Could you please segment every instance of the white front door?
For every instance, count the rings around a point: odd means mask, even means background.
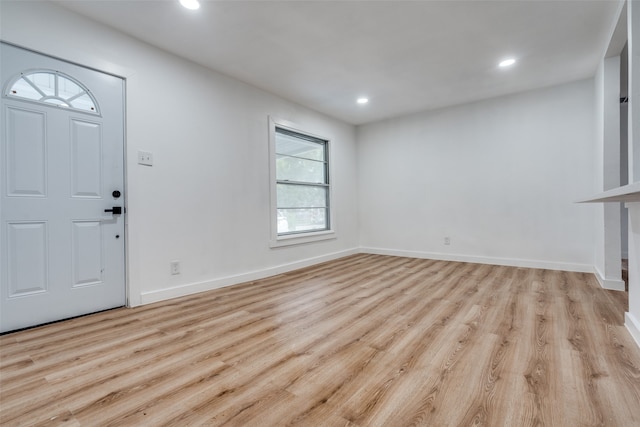
[[[119,78],[5,44],[0,42],[0,81],[2,85],[0,144],[1,167],[0,176],[0,331],[4,332],[125,305],[124,208],[124,81]],[[116,212],[105,212],[115,207]]]

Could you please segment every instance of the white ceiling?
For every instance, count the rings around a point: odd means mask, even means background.
[[[197,11],[186,10],[173,0],[66,1],[59,1],[63,6],[170,52],[346,122],[360,124],[423,110],[438,108],[561,83],[593,76],[607,45],[618,5],[618,1],[396,1],[240,1],[201,1],[202,7]],[[497,62],[508,57],[517,58],[517,64],[509,69],[498,69]],[[361,107],[355,101],[358,96],[369,96],[370,103]]]

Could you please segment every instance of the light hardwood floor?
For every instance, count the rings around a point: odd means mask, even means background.
[[[0,337],[1,352],[0,379],[0,425],[147,426],[168,425],[301,426],[541,426],[640,426],[640,352],[624,327],[621,301],[600,288],[592,275],[586,274],[369,255],[357,255],[271,278],[132,309],[119,309]]]

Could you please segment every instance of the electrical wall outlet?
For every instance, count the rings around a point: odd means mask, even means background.
[[[180,262],[178,261],[172,261],[170,264],[171,271],[171,275],[176,275],[180,274]]]
[[[444,245],[450,245],[451,243],[450,237],[446,236],[448,237],[444,237]]]

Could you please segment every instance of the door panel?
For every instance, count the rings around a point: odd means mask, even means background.
[[[121,79],[8,45],[0,42],[0,80],[2,84],[1,114],[2,120],[0,153],[2,157],[0,179],[0,332],[8,331],[125,305],[124,216],[104,212],[114,206],[124,207],[124,196],[114,200],[111,193],[116,190],[124,194],[124,83]],[[39,101],[38,90],[48,99]],[[32,99],[20,99],[21,92]],[[74,100],[80,100],[81,104],[73,105]],[[30,75],[34,80],[27,84]]]
[[[103,257],[103,250],[104,246],[101,222],[95,221],[73,221],[72,242],[73,280],[72,287],[102,284]]]
[[[71,120],[71,163],[72,185],[71,197],[80,198],[100,198],[102,195],[102,154],[101,125],[97,123],[93,123],[77,120]]]
[[[48,276],[47,268],[48,264],[48,235],[46,222],[29,222],[25,223],[8,223],[8,268],[10,291],[7,297],[11,298],[44,292],[48,290],[47,280]]]
[[[6,150],[7,154],[5,163],[8,191],[8,196],[46,196],[46,142],[45,138],[46,130],[46,116],[44,112],[26,110],[15,108],[7,108],[6,113],[7,118],[6,135]]]

